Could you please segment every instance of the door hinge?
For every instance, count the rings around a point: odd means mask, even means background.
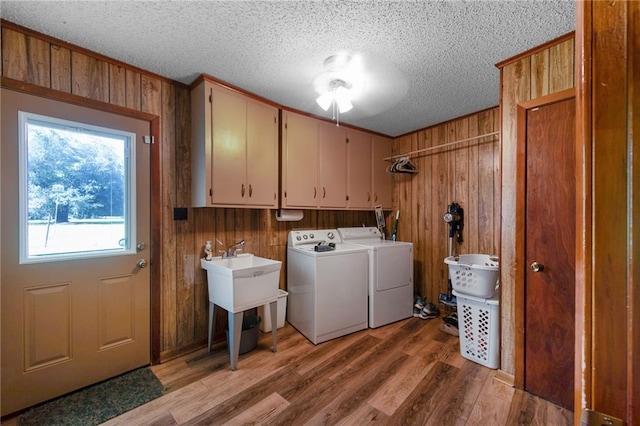
[[[154,136],[145,135],[144,137],[143,135],[143,143],[146,144],[153,144],[155,143]]]

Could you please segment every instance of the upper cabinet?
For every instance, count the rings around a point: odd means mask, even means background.
[[[278,109],[206,80],[204,80],[191,91],[192,109],[192,198],[194,207],[216,206],[229,207],[254,207],[277,208],[278,164]]]
[[[347,141],[348,177],[347,181],[348,185],[348,208],[357,210],[360,209],[369,209],[373,206],[372,157],[372,135],[365,132],[352,129],[347,129]]]
[[[390,164],[384,160],[392,155],[392,139],[374,135],[372,138],[372,161],[373,171],[372,175],[373,193],[373,206],[381,205],[384,209],[389,209],[393,208],[393,178],[392,174],[387,172],[387,169]]]
[[[346,133],[345,129],[319,120],[288,111],[283,111],[282,154],[282,208],[313,208],[344,209],[347,205],[347,168]]]

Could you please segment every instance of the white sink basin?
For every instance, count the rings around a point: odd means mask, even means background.
[[[207,271],[209,301],[231,312],[239,312],[277,300],[278,296],[279,279],[282,262],[244,253],[232,258],[215,257],[209,261],[201,258],[201,267]]]

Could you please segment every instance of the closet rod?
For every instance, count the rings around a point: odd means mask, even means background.
[[[422,149],[402,154],[392,156],[384,158],[385,161],[393,160],[397,158],[409,156],[415,154],[437,149],[457,144],[469,141],[486,137],[499,135],[501,133],[498,131],[492,132],[481,135],[468,138],[435,146]]]

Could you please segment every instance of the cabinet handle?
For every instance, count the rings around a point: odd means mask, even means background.
[[[326,198],[326,189],[327,188],[323,187],[323,199]]]
[[[253,185],[249,184],[249,197],[252,197],[252,186]]]
[[[241,186],[241,196],[244,197],[245,193],[245,186],[243,183]]]
[[[378,196],[377,198],[377,193],[375,193],[375,196],[374,201],[377,202]]]
[[[371,196],[370,192],[367,192],[367,201],[369,202],[371,200]]]
[[[317,189],[318,188],[314,187],[314,194],[313,198],[315,199],[317,195]]]

